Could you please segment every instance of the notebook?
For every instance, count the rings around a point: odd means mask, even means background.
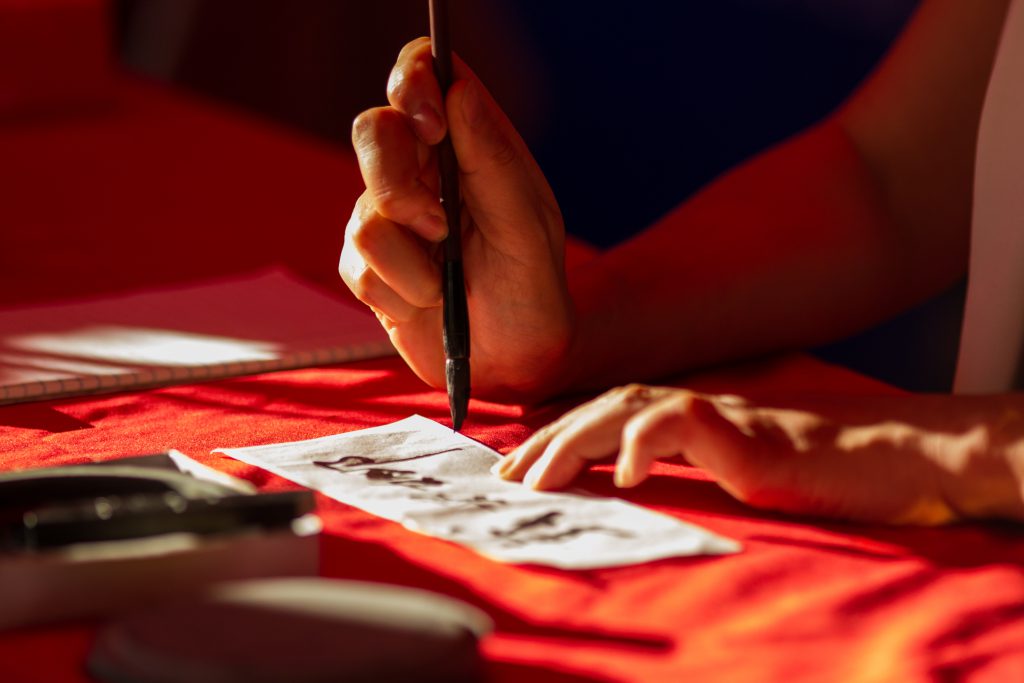
[[[0,404],[92,393],[153,387],[379,357],[395,353],[386,334],[368,309],[333,297],[285,271],[273,269],[212,281],[173,286],[111,297],[0,310]]]

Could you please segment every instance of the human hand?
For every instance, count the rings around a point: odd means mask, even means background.
[[[544,387],[564,357],[570,343],[572,316],[564,269],[564,230],[561,215],[551,190],[521,138],[478,79],[460,59],[454,59],[455,80],[444,103],[432,67],[429,38],[420,38],[404,46],[393,69],[388,85],[389,106],[364,111],[353,123],[353,141],[366,189],[357,202],[346,229],[339,271],[351,291],[374,311],[401,355],[421,379],[438,388],[445,385],[440,274],[436,248],[448,232],[439,199],[435,147],[449,131],[459,164],[462,201],[463,264],[471,329],[471,361],[474,395],[507,398],[531,397]]]
[[[760,405],[732,396],[704,395],[681,389],[632,385],[615,389],[579,407],[536,433],[495,468],[500,476],[540,489],[563,488],[592,462],[616,456],[615,485],[632,488],[645,479],[654,460],[678,455],[713,474],[721,486],[736,498],[755,507],[793,513],[877,522],[932,525],[952,521],[962,516],[1024,518],[1024,459],[1019,455],[1020,427],[1007,431],[1005,406],[977,397],[926,396],[848,396]]]

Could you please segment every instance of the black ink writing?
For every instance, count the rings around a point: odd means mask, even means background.
[[[491,529],[491,536],[501,540],[501,545],[508,547],[516,547],[536,543],[554,543],[568,540],[587,533],[601,533],[620,538],[633,538],[634,534],[629,531],[596,525],[571,526],[561,529],[557,528],[562,521],[563,513],[559,511],[550,511],[538,516],[520,519],[510,529]]]
[[[446,482],[429,476],[421,476],[410,470],[402,470],[379,467],[363,470],[366,479],[375,483],[384,483],[417,489],[427,487],[442,486]]]
[[[436,491],[425,494],[419,493],[410,496],[416,500],[426,500],[446,504],[446,510],[455,511],[493,511],[509,504],[506,500],[491,498],[486,495],[478,495],[466,496],[450,495],[443,492]]]
[[[374,464],[378,463],[375,459],[363,456],[345,456],[333,461],[315,461],[314,464],[322,467],[341,470],[355,469],[361,466]]]
[[[495,512],[511,504],[506,500],[484,494],[463,493],[439,490],[448,485],[447,481],[409,469],[402,469],[393,465],[464,450],[462,446],[404,457],[392,455],[371,456],[365,455],[345,455],[329,460],[314,460],[315,465],[346,475],[360,474],[371,485],[394,486],[412,490],[409,499],[434,503],[447,512]],[[610,537],[627,539],[636,537],[632,532],[595,523],[574,523],[563,511],[555,509],[516,520],[507,528],[492,528],[489,533],[502,547],[513,548],[536,544],[553,544],[567,541],[586,534],[603,534]]]
[[[464,450],[462,446],[438,451],[430,452],[407,457],[385,456],[374,457],[359,455],[349,455],[340,457],[334,460],[314,460],[313,465],[345,472],[369,468],[384,464],[389,465],[402,462],[407,462]]]

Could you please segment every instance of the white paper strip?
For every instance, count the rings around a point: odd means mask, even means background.
[[[201,283],[179,284],[109,297],[0,310],[0,404],[61,396],[159,386],[385,356],[395,353],[387,335],[367,308],[333,298],[284,270],[272,269]]]
[[[701,528],[620,500],[577,493],[543,493],[500,479],[489,472],[500,456],[489,448],[419,415],[387,425],[304,441],[243,448],[222,448],[217,451],[264,469],[376,515],[399,522],[415,531],[465,545],[495,560],[576,569],[618,566],[677,556],[732,553],[740,550],[739,544]]]

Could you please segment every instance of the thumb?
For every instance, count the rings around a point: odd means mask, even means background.
[[[510,122],[485,88],[476,78],[457,81],[449,91],[447,106],[452,138],[461,171],[470,175],[516,165],[521,159],[524,144]]]
[[[478,79],[471,77],[457,82],[450,88],[446,104],[449,129],[461,173],[463,200],[472,211],[476,222],[489,230],[513,229],[524,221],[536,222],[536,204],[554,202],[541,173],[517,131]]]

